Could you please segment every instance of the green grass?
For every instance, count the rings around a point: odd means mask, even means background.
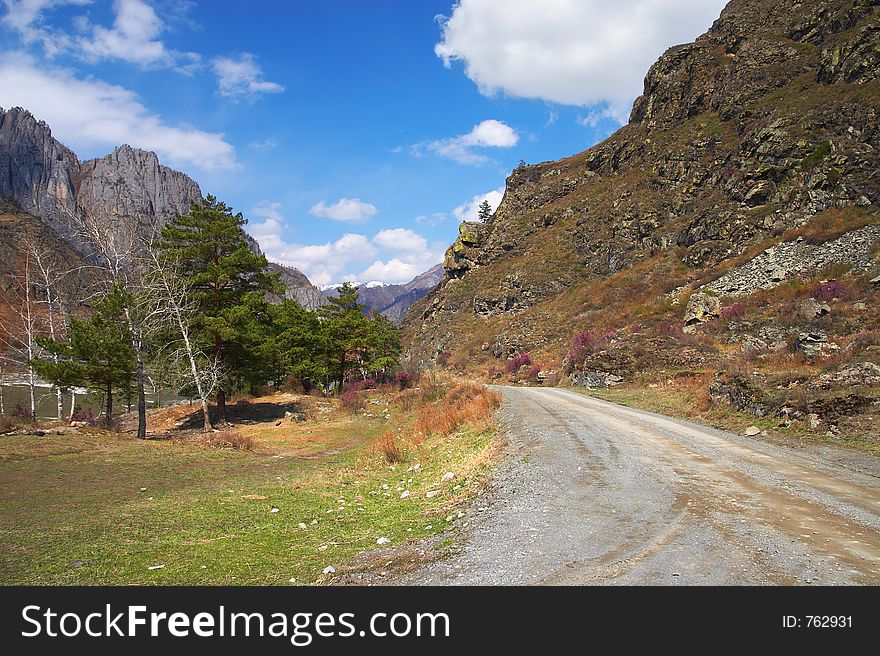
[[[386,425],[377,420],[358,418],[339,422],[334,449],[306,457],[286,455],[274,448],[255,452],[221,451],[182,441],[144,442],[121,436],[9,436],[0,439],[0,584],[184,584],[237,585],[306,583],[318,581],[326,565],[337,567],[362,551],[376,548],[376,539],[386,536],[394,544],[443,531],[449,509],[469,498],[489,468],[485,454],[493,442],[493,431],[468,431],[414,448],[392,469],[371,446],[371,441]],[[460,474],[452,483],[439,484],[445,470]],[[412,495],[401,501],[397,486],[405,487]],[[429,489],[441,492],[429,500],[425,494]],[[418,461],[419,471],[405,471]]]

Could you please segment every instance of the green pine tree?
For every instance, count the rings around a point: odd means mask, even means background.
[[[182,275],[188,276],[191,282],[192,297],[199,310],[195,328],[199,339],[223,366],[226,381],[217,390],[217,415],[220,422],[225,422],[227,387],[253,381],[255,374],[266,370],[257,361],[259,354],[254,342],[253,328],[267,317],[266,293],[281,290],[277,277],[267,273],[267,259],[251,249],[243,229],[246,221],[240,213],[235,214],[226,204],[209,195],[202,202],[192,204],[189,214],[176,217],[163,228],[160,246],[166,257],[177,264]]]
[[[364,366],[367,372],[377,376],[382,380],[386,380],[398,364],[402,349],[400,331],[387,317],[374,311],[369,318],[367,345],[364,361]]]
[[[33,362],[34,369],[40,376],[59,388],[66,389],[76,386],[83,386],[97,394],[103,394],[105,398],[105,420],[109,428],[112,420],[114,393],[131,394],[136,365],[131,336],[125,314],[125,308],[131,306],[131,300],[120,287],[116,286],[92,305],[93,313],[87,320],[71,318],[68,341],[62,342],[49,339],[40,339],[41,345],[51,354],[58,354],[59,358],[40,359]]]
[[[328,303],[317,310],[321,321],[322,349],[323,360],[329,376],[337,387],[337,391],[341,391],[349,372],[359,368],[362,355],[366,349],[369,337],[369,328],[368,321],[363,312],[365,305],[358,303],[358,288],[347,282],[338,288],[338,296],[328,298]]]
[[[265,353],[264,359],[273,363],[275,373],[269,377],[278,384],[291,377],[295,378],[307,393],[327,378],[326,360],[322,356],[323,343],[320,320],[317,314],[306,310],[293,300],[288,299],[270,307],[274,332],[272,338],[264,343]]]
[[[487,200],[483,200],[479,207],[478,215],[478,219],[484,222],[490,218],[492,214],[491,204]]]

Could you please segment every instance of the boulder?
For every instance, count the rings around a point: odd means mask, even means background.
[[[829,342],[826,333],[817,331],[799,333],[795,346],[796,349],[804,353],[808,358],[813,359],[828,352],[838,350],[839,346],[835,343]]]
[[[574,372],[571,376],[571,381],[574,385],[583,387],[592,388],[612,387],[624,383],[622,376],[611,373],[599,371],[584,370]]]
[[[743,375],[737,373],[727,374],[720,370],[714,376],[708,391],[711,402],[717,404],[726,404],[739,411],[761,417],[767,415],[768,405],[764,400],[763,395],[757,387]]]
[[[837,387],[850,387],[868,385],[880,385],[880,366],[870,362],[860,362],[848,366],[836,372],[827,373],[819,377],[816,382],[816,386],[824,388]]]
[[[828,303],[821,303],[815,299],[810,298],[803,301],[799,306],[799,313],[804,319],[808,320],[827,315],[832,311]]]
[[[717,318],[721,315],[721,302],[719,296],[698,292],[691,295],[686,308],[684,319],[685,325],[689,326],[710,321],[711,320]]]

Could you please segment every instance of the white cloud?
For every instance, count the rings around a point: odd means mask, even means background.
[[[453,160],[463,164],[482,164],[489,159],[486,155],[474,152],[473,148],[481,147],[508,148],[514,146],[518,141],[519,137],[516,131],[504,122],[493,119],[481,121],[470,132],[458,136],[432,141],[422,144],[415,144],[410,151],[417,155],[425,150]]]
[[[408,262],[396,257],[384,262],[378,260],[362,271],[358,278],[361,281],[371,281],[375,280],[394,284],[398,284],[408,282],[424,271],[432,265],[425,266],[421,263],[415,262]]]
[[[4,25],[18,33],[26,44],[37,43],[41,44],[47,56],[51,57],[71,47],[71,41],[68,35],[44,25],[43,20],[44,14],[55,8],[66,5],[82,6],[90,4],[92,0],[2,0],[7,11],[0,20]]]
[[[374,205],[362,201],[358,199],[341,198],[330,206],[323,201],[316,204],[308,211],[311,215],[344,222],[360,223],[365,221],[377,214],[378,210]]]
[[[460,221],[478,221],[479,208],[483,201],[488,201],[493,212],[497,209],[503,197],[504,186],[484,194],[480,194],[475,196],[470,200],[460,205],[453,210],[453,215]]]
[[[251,149],[259,151],[272,150],[277,148],[278,144],[274,137],[270,137],[262,141],[256,142],[250,142],[247,146]]]
[[[430,215],[420,215],[415,217],[415,223],[425,224],[434,227],[445,221],[447,217],[445,213],[441,212],[436,212]]]
[[[424,237],[412,230],[404,228],[382,229],[373,239],[374,243],[383,248],[393,251],[399,251],[421,253],[427,249],[427,242]]]
[[[465,73],[486,96],[502,92],[514,97],[535,98],[563,104],[581,106],[604,105],[620,123],[625,120],[632,102],[641,91],[644,76],[650,66],[664,50],[673,45],[689,41],[706,31],[728,0],[631,0],[627,2],[610,2],[599,0],[458,0],[450,17],[442,21],[442,41],[435,46],[435,52],[449,67],[455,60],[463,63]]]
[[[56,137],[74,149],[112,148],[123,143],[157,152],[164,163],[179,166],[192,166],[205,170],[237,168],[234,147],[224,140],[224,134],[206,132],[187,125],[171,126],[164,123],[161,116],[148,110],[131,90],[94,79],[80,79],[70,70],[38,64],[32,57],[21,53],[0,52],[0,107],[23,106],[50,125]]]
[[[336,240],[318,244],[303,244],[289,243],[283,238],[284,220],[279,203],[263,201],[252,210],[252,214],[264,220],[248,224],[248,231],[258,242],[268,259],[296,268],[306,275],[312,283],[319,286],[340,283],[344,281],[361,282],[376,280],[391,283],[407,282],[441,261],[446,244],[439,242],[430,245],[423,236],[408,228],[391,228],[381,230],[370,239],[363,234],[347,233]],[[350,273],[361,268],[360,274]]]
[[[115,0],[114,7],[116,15],[112,29],[94,25],[91,36],[79,38],[81,54],[86,60],[95,61],[102,59],[117,59],[145,66],[154,65],[171,65],[177,58],[177,54],[168,50],[163,42],[157,38],[163,30],[164,26],[152,7],[142,0]]]
[[[215,57],[212,61],[213,69],[218,81],[218,92],[223,96],[233,98],[256,98],[265,93],[279,93],[284,91],[284,87],[277,83],[265,80],[261,69],[257,63],[255,55],[245,52],[236,57]]]

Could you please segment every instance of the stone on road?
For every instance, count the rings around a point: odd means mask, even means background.
[[[880,463],[872,456],[833,447],[789,448],[598,400],[568,390],[506,387],[500,417],[509,434],[511,455],[501,466],[487,493],[492,499],[458,534],[453,555],[399,576],[400,584],[880,584]]]

